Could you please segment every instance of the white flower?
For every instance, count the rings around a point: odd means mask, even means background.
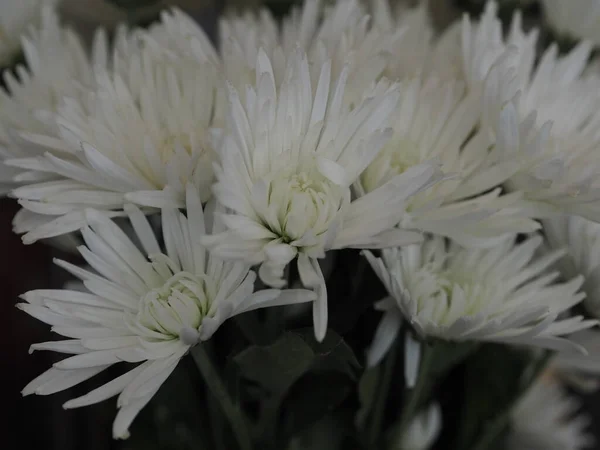
[[[592,41],[597,45],[600,44],[600,31],[597,26],[600,21],[600,2],[597,0],[571,0],[567,2],[560,0],[542,0],[545,16],[551,27],[562,33],[577,39],[588,39]]]
[[[384,33],[384,39],[393,39],[393,45],[389,45],[386,49],[389,53],[384,75],[391,79],[398,79],[433,76],[445,80],[462,79],[461,45],[460,38],[460,23],[456,22],[450,26],[438,36],[431,22],[428,9],[428,2],[421,2],[415,8],[408,8],[402,3],[395,3],[393,7],[388,0],[371,0],[370,5],[373,18],[373,27]]]
[[[600,317],[600,224],[575,216],[560,216],[543,221],[544,230],[549,243],[553,248],[566,250],[565,256],[558,261],[560,269],[566,277],[572,277],[580,274],[585,277],[583,288],[586,293],[584,304],[587,310],[596,317]]]
[[[513,410],[511,416],[511,429],[508,436],[505,449],[510,450],[578,450],[590,447],[594,443],[594,439],[586,430],[590,423],[590,419],[587,415],[579,413],[581,406],[577,399],[568,395],[560,385],[553,378],[543,377],[537,381],[519,401]]]
[[[594,121],[588,121],[583,128],[564,137],[554,134],[552,123],[546,122],[540,128],[536,124],[536,114],[532,113],[522,120],[513,102],[507,104],[501,112],[496,131],[497,140],[495,148],[499,159],[519,162],[518,168],[505,184],[509,191],[522,193],[524,197],[523,205],[532,217],[544,218],[567,214],[577,215],[599,222],[600,217],[600,163],[595,154],[597,142]]]
[[[516,14],[506,41],[496,45],[505,52],[495,60],[486,76],[483,99],[483,124],[499,142],[495,150],[500,160],[519,161],[520,167],[505,185],[512,191],[520,191],[527,201],[524,205],[533,217],[543,218],[562,213],[578,215],[600,222],[600,165],[594,152],[600,143],[600,135],[597,131],[600,118],[598,111],[600,104],[600,77],[584,72],[591,50],[590,42],[582,42],[566,55],[558,56],[557,45],[551,45],[544,53],[536,67],[536,49],[538,30],[523,33],[520,15]]]
[[[595,329],[579,331],[568,338],[581,345],[586,350],[587,354],[567,353],[560,353],[554,356],[550,363],[550,370],[564,382],[583,391],[588,392],[596,390],[600,385],[600,332]]]
[[[392,228],[401,220],[406,199],[438,180],[438,168],[420,164],[393,178],[380,188],[358,199],[352,199],[351,186],[369,163],[373,160],[391,135],[386,128],[388,119],[398,100],[398,95],[394,87],[387,88],[383,83],[352,110],[343,106],[344,91],[348,77],[348,69],[343,70],[338,79],[331,76],[331,62],[324,63],[317,78],[311,78],[307,57],[300,49],[289,55],[284,81],[280,85],[276,82],[271,62],[264,52],[259,52],[256,64],[256,85],[246,90],[246,102],[242,105],[237,90],[230,88],[230,119],[219,154],[220,160],[216,171],[217,181],[213,190],[218,201],[231,210],[223,219],[229,231],[210,238],[210,244],[223,258],[241,258],[255,264],[262,264],[260,275],[270,285],[280,285],[285,266],[298,256],[299,271],[304,285],[319,290],[319,300],[315,305],[314,314],[316,337],[321,340],[326,333],[327,313],[325,283],[316,258],[323,258],[327,250],[347,247],[362,248],[375,248],[399,245],[420,239],[420,234]]]
[[[47,395],[64,390],[92,377],[112,365],[123,361],[140,364],[123,375],[81,397],[67,402],[64,408],[74,408],[96,403],[119,394],[118,404],[119,410],[113,426],[113,435],[117,438],[127,437],[129,426],[137,414],[150,400],[190,348],[210,338],[223,322],[234,315],[257,308],[309,301],[313,299],[311,291],[269,289],[253,293],[256,275],[243,262],[224,262],[208,253],[199,242],[207,227],[196,188],[188,184],[186,197],[187,217],[173,208],[162,209],[163,236],[166,250],[161,250],[146,218],[137,207],[129,205],[126,212],[144,249],[143,254],[117,225],[100,212],[86,211],[90,225],[81,231],[87,246],[80,247],[80,253],[97,274],[63,261],[57,261],[58,265],[82,280],[87,292],[76,290],[35,290],[22,295],[26,303],[18,304],[22,310],[53,327],[54,332],[70,339],[33,344],[31,350],[48,350],[75,355],[60,361],[25,387],[22,394]],[[218,231],[220,225],[216,221],[212,226]]]
[[[426,450],[430,449],[440,433],[442,425],[442,416],[439,404],[435,403],[430,405],[427,409],[414,417],[402,435],[396,438],[389,448],[391,450]]]
[[[579,276],[565,283],[553,283],[560,273],[545,270],[564,254],[556,252],[535,260],[534,253],[543,241],[538,235],[517,245],[511,238],[490,249],[464,249],[454,243],[446,244],[443,238],[433,237],[420,244],[413,245],[400,249],[387,249],[382,251],[382,258],[377,258],[368,251],[366,255],[371,265],[384,284],[390,296],[375,305],[384,315],[370,349],[369,364],[376,364],[386,353],[397,334],[404,317],[421,337],[430,336],[452,341],[487,341],[529,345],[558,350],[582,350],[581,346],[561,336],[594,326],[598,321],[585,319],[581,316],[558,320],[559,315],[581,301],[585,295],[579,291],[584,279]]]
[[[284,18],[280,29],[269,11],[263,8],[256,14],[248,13],[242,16],[225,17],[220,23],[220,38],[226,76],[244,99],[246,85],[254,83],[255,63],[260,48],[270,57],[276,82],[280,83],[284,75],[287,56],[299,47],[307,53],[313,77],[318,77],[322,65],[331,59],[333,79],[337,79],[345,67],[350,66],[344,101],[351,105],[359,102],[366,89],[379,79],[390,59],[390,52],[400,43],[404,30],[383,33],[379,28],[370,27],[368,14],[358,0],[339,0],[323,11],[323,2],[319,0],[306,0],[301,9],[294,8],[289,16]]]
[[[185,185],[189,180],[200,189],[202,202],[208,200],[213,179],[212,168],[214,137],[211,132],[221,82],[209,42],[197,26],[195,33],[188,32],[185,26],[191,19],[177,12],[172,15],[164,14],[164,25],[153,28],[147,35],[140,33],[143,48],[131,54],[113,72],[97,70],[97,84],[86,103],[68,97],[57,109],[56,119],[61,139],[49,142],[47,151],[43,156],[8,160],[7,164],[25,169],[30,167],[54,179],[49,182],[31,183],[12,191],[26,210],[46,217],[46,221],[31,228],[17,222],[19,230],[28,232],[22,239],[27,243],[76,230],[86,222],[82,211],[88,207],[122,213],[124,203],[131,202],[151,209],[166,206],[184,206]],[[183,26],[176,28],[180,20]]]
[[[11,64],[21,48],[21,37],[30,26],[37,24],[40,18],[40,12],[44,4],[53,7],[54,0],[2,0],[0,3],[0,68]]]
[[[495,155],[489,152],[489,141],[485,130],[475,132],[480,116],[479,97],[475,94],[465,96],[463,84],[431,78],[424,81],[417,79],[403,81],[400,85],[400,103],[392,117],[393,137],[360,177],[360,187],[369,193],[394,177],[417,164],[439,162],[448,179],[413,197],[407,205],[407,213],[400,224],[401,228],[421,230],[450,237],[466,245],[493,246],[496,240],[510,234],[533,231],[539,228],[539,224],[525,217],[526,213],[518,206],[520,194],[501,195],[499,185],[519,167],[519,161],[495,161]]]
[[[58,131],[52,116],[63,97],[83,97],[87,94],[86,90],[94,81],[94,68],[105,66],[108,59],[107,38],[104,32],[100,31],[96,34],[91,58],[87,56],[83,44],[74,32],[60,24],[56,11],[50,6],[42,8],[39,27],[33,27],[22,37],[24,57],[27,65],[16,67],[16,76],[10,71],[3,72],[7,91],[0,89],[0,192],[5,191],[14,186],[14,182],[33,182],[49,180],[47,174],[28,169],[22,170],[8,167],[1,163],[8,158],[16,158],[42,155],[46,149],[46,143],[57,141]]]

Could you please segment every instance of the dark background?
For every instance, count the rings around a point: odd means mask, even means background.
[[[55,339],[47,326],[15,308],[19,295],[29,290],[41,288],[61,288],[67,279],[66,274],[51,263],[54,257],[76,261],[76,256],[61,251],[42,243],[26,246],[21,243],[20,237],[12,233],[11,221],[19,206],[14,201],[3,198],[0,202],[0,247],[3,256],[0,260],[0,284],[2,291],[0,302],[0,316],[7,332],[3,333],[0,340],[0,390],[4,418],[0,422],[0,447],[4,450],[28,449],[59,450],[128,450],[130,444],[112,440],[111,427],[116,411],[115,399],[80,409],[66,411],[60,406],[69,399],[81,395],[99,384],[99,378],[110,379],[115,375],[111,371],[101,374],[93,380],[66,391],[46,397],[35,396],[21,397],[20,390],[31,380],[49,368],[60,356],[51,352],[37,352],[30,356],[27,351],[32,343]],[[217,14],[221,8],[213,5],[222,3],[217,0],[211,6],[207,1],[194,14],[210,34],[214,35]],[[114,11],[104,16],[95,16],[82,7],[72,12],[83,32],[89,31],[92,23],[115,20]],[[593,415],[591,430],[600,437],[600,393],[583,398],[587,410]],[[444,0],[429,0],[439,22],[445,22],[457,14]],[[138,420],[143,421],[150,411],[149,407]],[[67,3],[84,3],[79,0],[67,0]],[[194,4],[192,0],[184,2]],[[143,446],[147,450],[153,447]],[[600,444],[595,447],[600,450]]]

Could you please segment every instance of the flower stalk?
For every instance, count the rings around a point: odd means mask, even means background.
[[[191,351],[192,358],[208,386],[210,391],[214,396],[220,405],[223,412],[229,421],[234,434],[241,450],[252,450],[252,440],[247,425],[247,420],[239,406],[234,403],[203,345],[196,345]]]

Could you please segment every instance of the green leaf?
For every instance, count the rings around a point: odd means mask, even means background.
[[[354,384],[351,379],[339,372],[311,373],[305,375],[296,383],[292,387],[285,397],[280,414],[280,424],[277,428],[278,439],[283,443],[287,443],[291,437],[313,425],[333,411],[353,390]]]
[[[277,433],[288,437],[296,431],[320,418],[338,404],[350,393],[360,365],[352,350],[338,334],[329,331],[323,343],[315,342],[313,329],[303,329],[285,333],[273,344],[265,346],[252,346],[237,354],[231,362],[237,366],[239,377],[256,385],[254,399],[259,401],[260,419],[255,433],[257,437],[266,441],[265,445],[272,445]],[[300,382],[300,387],[292,389],[295,384]]]
[[[233,359],[238,366],[242,377],[258,384],[273,395],[282,394],[298,379],[307,371],[313,362],[315,353],[300,335],[293,333],[286,333],[281,338],[271,345],[265,346],[252,346],[236,355]]]

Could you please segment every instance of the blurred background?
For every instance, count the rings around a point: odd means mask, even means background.
[[[22,449],[66,450],[153,449],[188,448],[197,450],[203,448],[170,411],[154,407],[167,395],[171,404],[177,405],[182,414],[191,414],[188,408],[196,409],[192,397],[179,398],[173,386],[189,381],[175,375],[169,379],[155,400],[142,413],[134,426],[131,439],[122,443],[111,439],[111,426],[115,413],[115,399],[85,408],[66,411],[60,406],[66,401],[92,389],[86,382],[70,390],[44,398],[33,396],[22,398],[20,391],[25,384],[48,368],[56,359],[56,353],[44,352],[28,355],[30,344],[54,339],[48,327],[16,309],[15,304],[20,293],[37,288],[61,288],[67,280],[65,273],[52,264],[52,259],[58,257],[76,262],[76,256],[41,243],[28,246],[22,245],[19,237],[12,233],[11,221],[18,208],[15,202],[4,198],[0,202],[0,244],[4,257],[0,263],[0,279],[3,289],[3,298],[0,304],[0,314],[8,331],[0,342],[0,358],[3,362],[0,378],[0,383],[4,410],[8,413],[0,423],[0,448],[5,450]],[[97,26],[111,27],[120,21],[133,19],[117,7],[104,0],[63,0],[63,13],[64,19],[84,35],[90,37]],[[175,0],[155,2],[155,7],[137,12],[136,22],[143,22],[155,16],[156,9],[176,4],[192,15],[213,38],[216,33],[218,16],[227,8],[240,7],[248,8],[264,2],[257,0]],[[482,9],[484,0],[428,0],[434,23],[441,29],[466,11],[476,13]],[[583,399],[594,415],[593,431],[600,437],[600,394]],[[534,25],[540,14],[533,2],[522,2],[527,9],[526,21]],[[294,2],[289,0],[270,0],[269,5],[275,12],[284,12]],[[167,436],[149,435],[147,430],[156,430],[159,426],[169,430]],[[510,1],[503,4],[509,11],[519,2]],[[115,372],[109,371],[101,375],[108,379],[115,377]],[[135,432],[135,427],[146,430],[144,435]],[[96,378],[92,383],[95,387],[98,382]]]

